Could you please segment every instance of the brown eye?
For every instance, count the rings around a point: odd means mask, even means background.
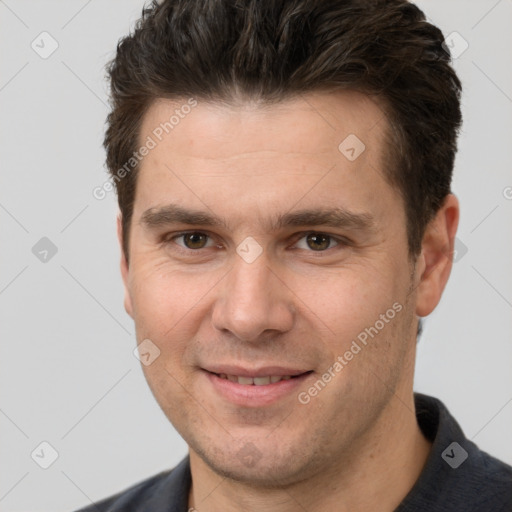
[[[192,233],[188,233],[181,236],[185,245],[189,249],[201,249],[205,247],[208,238],[207,234],[194,232]]]
[[[307,235],[306,240],[308,247],[315,251],[321,251],[325,250],[329,248],[331,244],[331,237],[327,235],[314,233]]]

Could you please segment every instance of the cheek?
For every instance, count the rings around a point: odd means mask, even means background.
[[[158,347],[159,355],[150,365],[142,367],[148,384],[160,406],[171,422],[178,424],[183,421],[190,396],[186,391],[190,387],[193,380],[191,359],[187,354],[194,350],[193,340],[197,337],[197,332],[204,318],[205,312],[201,305],[208,296],[208,291],[212,286],[211,280],[206,276],[180,272],[170,269],[164,265],[144,264],[138,267],[134,265],[131,286],[137,342],[148,339]]]
[[[290,287],[294,292],[298,303],[303,305],[312,322],[327,329],[330,334],[345,340],[357,335],[359,331],[374,324],[394,303],[402,300],[407,283],[389,267],[387,271],[383,271],[382,266],[373,266],[352,265],[327,272],[300,276],[290,282]]]
[[[334,373],[341,378],[335,378],[333,389],[345,396],[353,391],[355,395],[365,394],[364,389],[368,391],[370,395],[377,390],[380,381],[391,382],[398,376],[390,375],[396,372],[397,365],[401,361],[406,344],[403,326],[409,321],[405,303],[408,286],[408,281],[391,267],[385,272],[379,267],[366,266],[364,270],[355,266],[350,269],[343,269],[326,281],[316,282],[317,286],[308,285],[305,281],[302,287],[297,283],[297,296],[303,299],[311,323],[324,331],[326,335],[321,337],[324,343],[323,351],[326,357],[324,363],[326,372],[337,360],[341,365]]]
[[[162,353],[172,352],[174,358],[180,352],[195,335],[205,317],[204,305],[209,301],[209,292],[214,292],[215,284],[219,282],[219,277],[214,273],[179,271],[170,267],[168,263],[150,262],[133,267],[130,288],[138,341],[147,338],[152,339],[159,347]]]

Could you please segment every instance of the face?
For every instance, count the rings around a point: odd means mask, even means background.
[[[194,453],[219,474],[263,484],[289,483],[356,456],[357,447],[379,424],[378,419],[392,407],[394,393],[411,386],[418,293],[408,251],[404,207],[398,191],[383,178],[386,119],[377,104],[355,92],[309,94],[268,108],[248,103],[234,107],[199,102],[192,108],[183,108],[187,101],[162,100],[152,105],[144,119],[139,141],[155,140],[156,144],[142,160],[130,230],[129,263],[121,262],[126,291],[125,307],[136,323],[137,344],[146,340],[153,361],[142,369],[160,406]],[[159,140],[154,131],[179,110],[179,121]]]

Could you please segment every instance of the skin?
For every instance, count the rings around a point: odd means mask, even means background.
[[[141,162],[129,239],[129,263],[121,256],[126,311],[135,320],[137,343],[149,338],[160,350],[160,355],[151,365],[143,367],[149,386],[167,417],[189,445],[193,484],[188,503],[199,511],[394,510],[413,486],[425,463],[431,446],[418,429],[414,412],[413,385],[417,321],[436,307],[449,276],[459,213],[457,198],[450,194],[424,234],[421,254],[412,261],[408,252],[404,206],[399,193],[383,176],[387,121],[378,105],[361,93],[345,92],[309,94],[269,107],[242,101],[230,106],[200,102]],[[402,308],[307,405],[300,403],[295,392],[269,405],[254,407],[236,405],[217,393],[201,368],[214,363],[234,364],[253,368],[275,364],[313,371],[298,391],[307,391],[349,348],[360,332],[372,325],[397,302]],[[373,217],[372,227],[308,225],[271,228],[270,223],[278,214],[317,208],[339,208]],[[177,223],[149,226],[141,220],[145,211],[172,203],[220,216],[228,226]],[[145,115],[140,135],[142,142],[187,99],[156,101]],[[337,148],[349,134],[356,134],[367,149],[351,162]],[[248,235],[256,239],[263,252],[249,264],[235,250]],[[319,247],[306,236],[312,232],[331,236]],[[177,236],[184,231],[205,233],[198,240]],[[251,463],[239,455],[250,449],[254,457]],[[120,218],[117,231],[122,244]]]

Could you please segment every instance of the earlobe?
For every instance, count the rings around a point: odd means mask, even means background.
[[[421,317],[429,315],[435,308],[439,302],[451,272],[455,237],[459,218],[459,204],[455,195],[449,194],[434,218],[427,227],[422,242],[422,250],[419,260],[418,270],[420,274],[416,297],[416,314]]]
[[[127,313],[133,318],[133,311],[131,297],[129,289],[129,270],[128,263],[125,256],[123,246],[123,240],[122,217],[120,213],[117,218],[117,233],[120,249],[121,256],[120,261],[120,267],[124,288],[124,306]]]

